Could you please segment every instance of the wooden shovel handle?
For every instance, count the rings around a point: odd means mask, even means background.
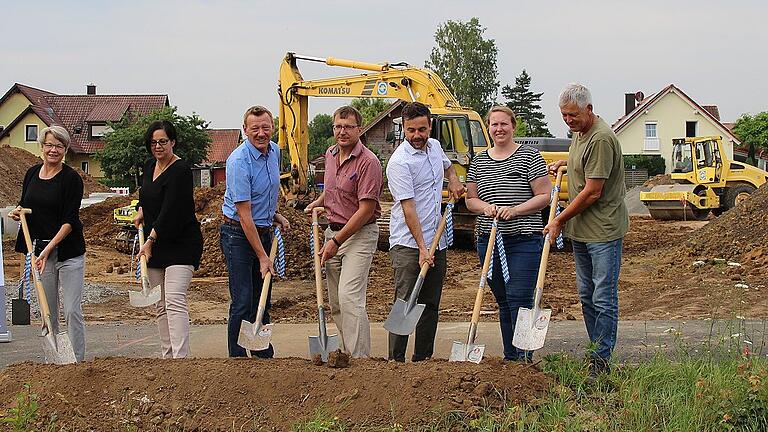
[[[488,270],[493,257],[497,229],[498,217],[496,217],[493,222],[482,268],[481,277],[475,299],[471,321],[471,323],[476,324],[479,322],[479,316],[485,287],[486,283]],[[505,257],[500,257],[500,259],[505,259]]]
[[[551,243],[545,237],[536,284],[536,291],[534,301],[534,307],[538,308],[541,300],[548,261],[549,251],[550,253]],[[553,193],[551,198],[548,219],[548,223],[554,219],[559,199],[559,193]],[[558,170],[555,182],[555,187],[559,190],[564,172],[567,170],[565,166],[561,166]]]
[[[323,307],[323,285],[321,267],[321,259],[319,254],[321,246],[320,245],[320,234],[318,218],[319,214],[325,211],[324,207],[314,207],[312,210],[312,228],[314,249],[313,253],[315,276],[316,300],[318,309]]]
[[[145,255],[140,256],[140,265],[142,277],[142,281],[143,289],[148,290],[150,286],[143,286],[145,285],[143,281],[148,277],[147,259]],[[143,223],[139,225],[138,229],[139,243],[139,249],[144,245],[145,241],[144,231],[144,227]]]
[[[447,223],[447,219],[449,211],[449,206],[446,206],[445,210],[438,225],[435,235],[429,249],[429,255],[433,256],[438,246],[439,242]],[[428,273],[429,265],[426,261],[421,267],[419,276],[423,278],[426,277],[426,273]],[[449,201],[449,205],[454,205],[454,200],[452,197]]]
[[[272,274],[269,270],[264,277],[259,302],[259,309],[263,310],[265,308],[268,295],[269,288],[272,277]],[[273,264],[277,253],[277,239],[273,237],[271,245],[269,257]]]
[[[28,224],[25,216],[32,213],[32,210],[28,208],[21,208],[19,213],[24,239],[27,247],[27,251],[31,254],[31,258],[32,274],[44,322],[49,326],[50,325],[51,315],[46,296],[42,283],[38,278],[38,273],[36,265],[37,261],[34,251],[33,246],[29,232]],[[53,332],[53,329],[49,327],[48,331]]]

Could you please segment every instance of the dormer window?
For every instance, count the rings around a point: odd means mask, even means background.
[[[105,124],[94,124],[90,126],[90,133],[89,135],[91,139],[100,139],[107,133],[113,131],[110,127]]]

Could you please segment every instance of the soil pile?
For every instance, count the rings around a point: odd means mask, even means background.
[[[131,204],[131,197],[123,196],[111,197],[101,202],[88,206],[80,211],[80,218],[84,228],[84,234],[87,246],[96,245],[107,247],[115,247],[115,237],[121,229],[114,223],[113,214],[115,209],[124,206]]]
[[[3,146],[0,149],[0,178],[3,180],[0,183],[0,206],[4,206],[17,204],[21,196],[23,182],[24,176],[29,168],[43,161],[39,157],[25,150],[13,147]],[[109,188],[99,183],[95,179],[78,168],[74,168],[83,179],[84,187],[83,197],[87,197],[94,192],[110,192]]]
[[[747,200],[713,220],[690,236],[688,240],[676,251],[680,254],[703,259],[722,258],[739,261],[743,264],[756,268],[768,267],[768,182],[751,194]]]
[[[642,187],[650,188],[659,185],[672,184],[671,175],[669,174],[660,174],[650,178],[643,183]]]
[[[339,417],[353,428],[401,425],[408,430],[442,417],[449,411],[476,413],[482,408],[501,409],[504,403],[513,404],[530,401],[551,386],[551,381],[534,367],[487,358],[480,365],[436,360],[407,364],[390,363],[382,359],[360,360],[353,359],[350,366],[342,369],[314,366],[309,360],[297,359],[252,360],[244,359],[192,359],[169,361],[149,359],[104,358],[85,363],[61,366],[24,363],[11,366],[0,373],[0,408],[9,408],[24,383],[30,383],[32,391],[39,396],[39,420],[42,425],[55,414],[57,428],[72,430],[115,430],[119,429],[158,430],[261,430],[290,430],[295,423],[310,420],[321,410],[327,418]]]
[[[24,176],[27,170],[32,166],[42,162],[40,158],[25,150],[13,147],[3,146],[0,149],[0,178],[3,178],[0,182],[0,206],[4,206],[17,204],[20,200]]]

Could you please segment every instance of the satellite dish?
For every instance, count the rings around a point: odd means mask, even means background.
[[[643,92],[639,91],[635,93],[635,99],[637,103],[641,102],[644,98],[644,96]]]

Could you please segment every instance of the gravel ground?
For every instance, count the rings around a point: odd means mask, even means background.
[[[83,298],[83,304],[95,303],[99,303],[105,299],[117,295],[125,294],[125,291],[116,289],[108,285],[91,283],[84,283]],[[18,280],[6,279],[5,283],[6,299],[6,308],[8,320],[10,321],[11,315],[11,302],[13,298],[17,298],[18,294]],[[33,285],[32,290],[31,311],[34,319],[39,317],[39,307],[35,290]]]

